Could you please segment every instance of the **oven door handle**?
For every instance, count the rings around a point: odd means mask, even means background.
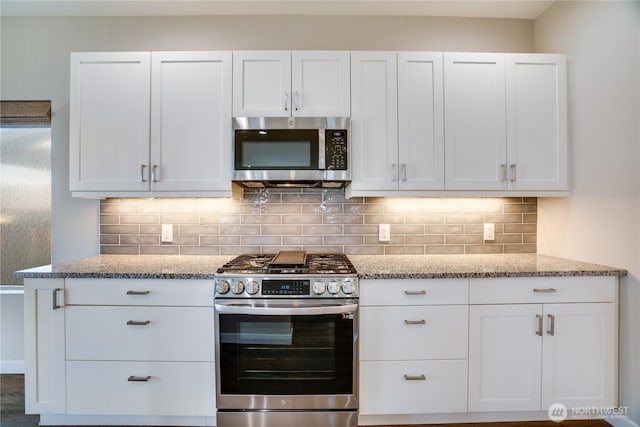
[[[215,310],[220,313],[231,314],[262,315],[317,315],[340,314],[348,314],[357,312],[358,304],[331,305],[317,306],[308,306],[284,307],[245,305],[240,304],[234,305],[221,304],[215,303]]]

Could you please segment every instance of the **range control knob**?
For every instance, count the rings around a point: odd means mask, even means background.
[[[244,290],[245,287],[244,286],[243,282],[240,280],[234,280],[231,284],[231,292],[234,294],[241,294]]]
[[[221,294],[226,294],[230,289],[229,281],[227,280],[218,280],[216,284],[216,290],[215,288],[216,293]]]
[[[334,295],[339,293],[341,289],[341,285],[340,282],[336,281],[330,281],[328,285],[328,289],[329,293]]]
[[[342,285],[342,292],[347,295],[351,295],[355,290],[354,284],[353,284],[352,280],[348,279],[345,279],[344,283]]]
[[[314,294],[319,295],[323,294],[325,292],[326,288],[326,286],[324,282],[319,280],[313,283],[313,290]]]
[[[257,294],[260,288],[258,283],[254,280],[250,280],[246,283],[245,288],[247,293],[251,295],[253,295]]]

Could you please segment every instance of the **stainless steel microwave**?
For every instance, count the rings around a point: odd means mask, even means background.
[[[254,117],[236,117],[234,121],[234,169],[233,180],[249,187],[272,186],[301,187],[341,187],[351,180],[349,134],[350,118],[324,118]]]

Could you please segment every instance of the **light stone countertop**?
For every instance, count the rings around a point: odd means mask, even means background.
[[[374,279],[449,278],[480,277],[590,276],[626,276],[627,270],[536,254],[502,254],[500,255],[348,255],[358,272],[359,278]],[[18,271],[15,276],[25,278],[112,278],[133,279],[137,278],[152,279],[213,279],[217,269],[235,256],[211,256],[102,255],[94,257]]]
[[[484,277],[537,277],[560,276],[626,276],[627,270],[543,255],[533,254],[492,254],[490,255],[386,255],[382,256],[366,255],[349,256],[357,271],[360,278],[371,279],[449,278]]]

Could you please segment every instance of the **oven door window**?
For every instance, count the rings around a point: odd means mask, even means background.
[[[317,130],[309,130],[297,129],[295,130],[236,130],[235,137],[235,169],[240,170],[318,170],[319,135]]]
[[[226,394],[305,395],[318,394],[353,394],[353,320],[344,315],[319,315],[275,316],[220,314],[219,323],[221,393]]]

